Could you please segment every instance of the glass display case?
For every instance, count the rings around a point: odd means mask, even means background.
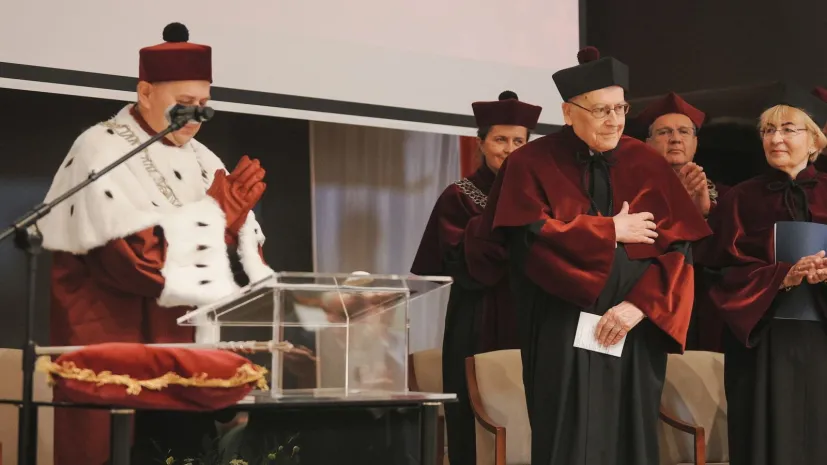
[[[236,294],[213,304],[196,309],[177,319],[180,325],[196,326],[198,342],[247,345],[256,341],[256,346],[272,349],[246,354],[252,361],[269,369],[271,373],[270,390],[274,397],[341,397],[354,395],[406,393],[408,384],[409,305],[412,301],[429,293],[451,285],[451,278],[389,275],[282,272],[247,286]]]

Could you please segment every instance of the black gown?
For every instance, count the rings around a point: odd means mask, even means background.
[[[457,401],[444,404],[448,442],[448,452],[450,463],[476,463],[476,443],[475,420],[468,392],[465,365],[465,359],[479,353],[481,305],[485,288],[469,276],[460,250],[446,255],[446,265],[455,281],[450,290],[449,300],[446,311],[442,350],[442,363],[443,391],[457,394]]]
[[[539,465],[657,465],[659,458],[657,422],[669,346],[675,343],[648,319],[642,321],[628,333],[621,358],[572,347],[581,311],[601,315],[620,302],[651,264],[653,260],[629,260],[623,244],[618,244],[608,281],[593,307],[582,308],[545,292],[526,276],[524,263],[538,225],[509,230],[508,234],[511,263],[512,288],[517,298],[520,331],[523,336],[522,354],[526,398],[532,430],[532,463]],[[588,190],[592,203],[591,216],[599,212],[610,217],[613,209],[607,164],[601,155],[594,155],[587,163],[590,181]],[[675,248],[683,253],[691,264],[691,251],[688,243],[679,243]]]

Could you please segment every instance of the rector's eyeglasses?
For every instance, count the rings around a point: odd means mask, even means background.
[[[618,116],[625,116],[630,111],[630,104],[626,103],[610,106],[604,106],[602,105],[591,108],[592,109],[586,108],[574,102],[570,101],[568,103],[591,113],[596,119],[603,119],[609,117],[613,111]]]
[[[781,127],[783,128],[778,129],[774,127],[766,127],[759,131],[762,137],[767,138],[772,138],[778,132],[780,132],[782,139],[791,139],[799,134],[807,131],[807,128]]]

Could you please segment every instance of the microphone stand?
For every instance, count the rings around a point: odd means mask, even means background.
[[[33,379],[36,354],[36,344],[34,340],[36,285],[38,256],[42,251],[43,238],[35,223],[48,214],[54,208],[99,178],[167,135],[182,128],[191,119],[191,115],[172,112],[171,124],[164,130],[138,146],[100,171],[90,173],[87,179],[73,187],[50,202],[35,207],[0,233],[0,242],[13,235],[15,246],[26,254],[28,265],[27,302],[22,363],[23,379],[22,401],[19,413],[18,465],[36,465],[37,448],[36,443],[37,436],[36,423],[32,420],[36,410],[33,405]]]

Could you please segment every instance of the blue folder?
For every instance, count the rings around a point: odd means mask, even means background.
[[[827,251],[827,225],[818,223],[785,221],[776,223],[774,230],[775,254],[776,262],[796,263],[802,257],[814,254],[822,250]],[[769,313],[778,319],[789,319],[809,321],[824,321],[822,302],[827,302],[827,284],[821,283],[813,285],[808,283],[805,278],[801,285],[793,287],[789,292],[780,292],[774,300]]]

